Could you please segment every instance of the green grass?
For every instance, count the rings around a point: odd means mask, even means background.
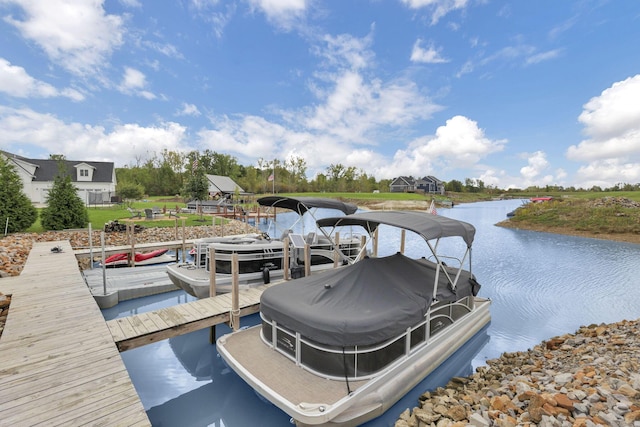
[[[150,198],[145,201],[137,201],[130,204],[133,209],[141,211],[142,218],[132,218],[131,214],[127,209],[127,205],[124,204],[104,207],[100,206],[92,206],[88,207],[89,219],[93,230],[102,230],[105,224],[111,221],[117,220],[123,223],[132,219],[137,224],[146,227],[174,227],[176,223],[175,217],[169,217],[165,220],[159,220],[149,221],[145,220],[144,209],[147,208],[159,207],[161,209],[166,208],[167,212],[170,210],[175,210],[176,205],[181,208],[186,206],[186,203],[172,201],[164,203],[160,201],[167,199],[160,197]],[[185,218],[185,226],[212,225],[213,218],[209,215],[179,213],[178,225],[182,227],[182,219]],[[26,231],[39,233],[45,231],[42,226],[39,215],[37,221]],[[215,224],[220,224],[225,220],[218,217]]]
[[[510,221],[525,227],[529,225],[540,227],[546,227],[580,231],[596,234],[640,234],[640,208],[630,207],[624,207],[618,204],[597,204],[590,198],[576,198],[559,199],[549,202],[527,204],[517,210],[515,215]],[[609,193],[600,193],[601,200],[604,194],[609,195]],[[630,197],[623,196],[630,199],[637,200]]]

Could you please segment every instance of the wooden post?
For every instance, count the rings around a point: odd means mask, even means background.
[[[340,236],[339,232],[335,232],[334,252],[334,268],[337,268],[339,263],[340,253],[339,247],[340,241]]]
[[[230,318],[231,320],[233,330],[236,331],[240,328],[239,303],[239,279],[238,272],[239,268],[238,263],[238,254],[233,252],[232,257],[232,309]]]
[[[290,264],[289,253],[289,239],[290,238],[286,237],[283,240],[283,247],[284,251],[283,260],[283,267],[284,277],[283,275],[284,280],[289,280],[290,267],[289,262]]]
[[[93,269],[93,263],[94,259],[93,254],[93,247],[92,230],[92,226],[91,222],[89,222],[88,227],[89,249],[90,269]]]
[[[186,218],[182,218],[182,261],[186,263],[186,243],[185,241],[186,237],[186,228],[185,226]]]
[[[308,243],[305,243],[304,249],[304,253],[305,273],[305,277],[306,277],[310,276],[311,272],[310,248],[310,246]]]
[[[378,256],[378,243],[379,227],[377,227],[374,233],[373,252],[373,256],[376,257]]]
[[[209,297],[216,297],[216,274],[215,253],[215,249],[209,249],[209,266],[210,270],[209,281],[210,281],[209,288]]]
[[[130,265],[131,267],[135,266],[135,223],[131,225],[131,232],[130,236],[131,240],[131,252]]]
[[[174,234],[174,240],[178,240],[178,219],[177,215],[175,219]]]
[[[402,228],[401,233],[400,252],[402,254],[404,254],[405,248],[405,244],[406,230]]]
[[[362,248],[361,251],[362,252],[358,254],[357,258],[358,262],[360,260],[365,256],[366,256],[366,247],[367,239],[365,235],[361,236],[361,243],[360,247]]]

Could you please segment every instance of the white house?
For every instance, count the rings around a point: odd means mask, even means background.
[[[66,172],[70,177],[73,184],[78,190],[78,196],[87,204],[109,203],[116,194],[116,179],[114,162],[99,162],[63,160],[62,164]],[[13,163],[15,169],[22,181],[24,192],[34,204],[46,203],[47,197],[55,178],[59,173],[59,160],[48,159],[44,160],[38,159],[30,159],[0,150],[0,154]]]

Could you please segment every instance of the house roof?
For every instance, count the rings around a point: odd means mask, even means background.
[[[413,177],[409,176],[401,176],[393,180],[391,185],[402,185],[402,183],[397,181],[401,181],[406,185],[411,185],[415,184],[415,180]]]
[[[223,193],[235,193],[237,188],[239,193],[245,193],[245,191],[234,181],[230,178],[226,176],[213,175],[207,174],[206,176],[210,184],[210,190],[213,186],[213,191]]]
[[[72,182],[77,182],[77,178],[76,167],[80,165],[85,165],[94,169],[92,178],[92,182],[113,182],[114,162],[99,162],[85,161],[63,160],[65,170],[70,177]],[[58,174],[59,170],[59,160],[45,159],[31,159],[3,151],[2,152],[8,159],[18,159],[36,166],[33,181],[42,182],[48,182],[53,181]]]

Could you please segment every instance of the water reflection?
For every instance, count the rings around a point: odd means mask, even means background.
[[[468,375],[476,367],[506,351],[527,350],[547,338],[577,330],[579,326],[594,323],[607,323],[640,317],[640,283],[636,273],[640,267],[640,245],[500,228],[493,225],[506,218],[506,214],[521,204],[518,200],[457,205],[454,209],[440,209],[439,214],[470,222],[477,227],[473,256],[474,272],[482,286],[480,295],[493,299],[491,324],[404,398],[380,418],[368,423],[368,427],[392,425],[404,408],[416,406],[418,397],[423,391],[443,385],[454,375]],[[125,352],[122,356],[136,388],[154,426],[243,426],[250,425],[273,426],[290,426],[289,417],[277,408],[263,400],[234,373],[226,367],[209,341],[209,330],[203,330]],[[181,291],[124,302],[104,312],[107,319],[156,309],[189,301],[194,299]],[[400,235],[389,232],[381,233],[380,255],[394,253],[399,249]],[[405,247],[408,255],[417,256],[424,254],[424,243],[419,239],[408,238]],[[258,322],[257,315],[241,320],[244,326]],[[229,330],[224,326],[217,326],[218,336]]]

